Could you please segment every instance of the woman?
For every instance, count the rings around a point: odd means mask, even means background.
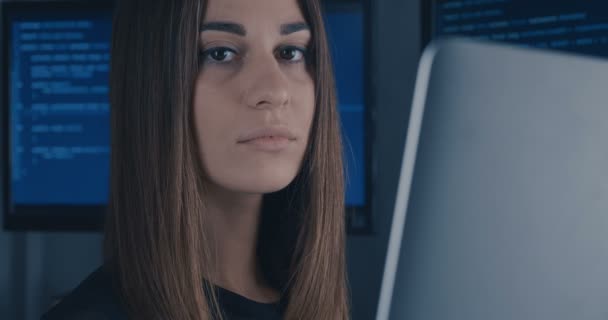
[[[113,32],[110,95],[112,114],[111,193],[105,239],[105,263],[49,313],[45,319],[333,319],[349,318],[346,280],[342,150],[329,53],[318,0],[117,0]]]

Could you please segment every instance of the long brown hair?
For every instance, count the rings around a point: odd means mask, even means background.
[[[131,318],[138,319],[208,319],[220,314],[213,286],[204,280],[213,263],[206,227],[204,177],[198,155],[192,108],[194,84],[199,69],[198,54],[199,31],[206,7],[205,0],[120,0],[116,5],[113,29],[110,92],[112,133],[111,186],[104,247],[106,266],[113,276],[115,286]],[[257,254],[268,282],[282,293],[286,319],[348,319],[349,313],[345,260],[344,179],[341,140],[332,69],[319,0],[298,0],[299,6],[312,31],[311,54],[308,66],[315,82],[316,106],[308,146],[300,171],[292,183],[281,191],[264,196]]]

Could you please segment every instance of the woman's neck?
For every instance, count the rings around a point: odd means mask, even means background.
[[[215,284],[255,301],[264,302],[275,302],[278,298],[278,293],[270,288],[262,275],[256,253],[258,237],[258,229],[261,213],[263,194],[249,194],[230,192],[213,186],[209,191],[207,205],[207,211],[209,215],[215,247],[216,275],[213,280]]]

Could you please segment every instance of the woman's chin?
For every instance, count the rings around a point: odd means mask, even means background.
[[[281,190],[288,186],[292,182],[295,177],[295,173],[282,173],[276,171],[271,174],[263,174],[243,175],[227,181],[216,181],[216,183],[227,189],[238,192],[257,194],[264,194],[276,192]]]

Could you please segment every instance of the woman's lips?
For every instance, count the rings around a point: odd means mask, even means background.
[[[262,127],[251,130],[242,135],[238,140],[238,144],[245,145],[261,151],[279,151],[287,148],[290,144],[296,140],[295,135],[287,128],[282,126],[280,127]]]
[[[239,137],[238,142],[239,143],[247,142],[254,139],[270,137],[271,138],[276,137],[285,138],[289,140],[295,140],[295,136],[287,127],[283,126],[267,126],[263,127],[257,128],[247,131]]]
[[[253,147],[256,149],[263,151],[279,151],[285,149],[289,144],[293,142],[293,140],[290,140],[285,137],[278,137],[271,136],[273,137],[263,137],[257,138],[239,143],[241,144]]]

